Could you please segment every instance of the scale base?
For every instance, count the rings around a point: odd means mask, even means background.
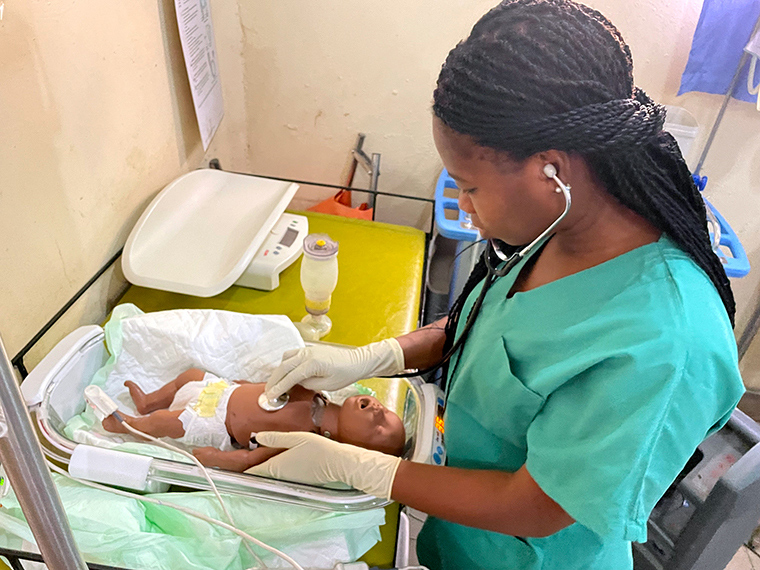
[[[248,266],[234,285],[267,291],[271,291],[279,287],[279,274],[297,260],[303,251],[303,239],[308,233],[308,219],[304,216],[284,213],[276,223]]]

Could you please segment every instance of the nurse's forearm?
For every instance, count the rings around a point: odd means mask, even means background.
[[[444,330],[448,317],[445,317],[435,322],[397,338],[404,353],[406,369],[423,369],[438,363],[442,356],[445,335]]]
[[[573,523],[573,519],[555,502],[543,492],[524,467],[514,473],[486,470],[475,470],[436,466],[402,461],[398,469],[393,485],[391,498],[399,502],[442,519],[468,526],[521,537],[541,537],[550,535]]]

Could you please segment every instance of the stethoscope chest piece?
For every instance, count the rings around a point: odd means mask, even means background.
[[[277,411],[281,409],[288,403],[289,399],[289,395],[285,393],[275,399],[268,399],[265,392],[262,392],[258,399],[258,403],[261,408],[266,411],[271,412]]]

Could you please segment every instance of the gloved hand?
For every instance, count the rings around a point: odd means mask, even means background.
[[[339,443],[316,434],[307,432],[259,432],[256,436],[258,444],[276,448],[290,448],[261,464],[248,469],[244,473],[309,484],[321,484],[335,482],[342,482],[366,493],[389,500],[395,476],[401,458],[347,444]]]
[[[285,351],[281,365],[272,374],[265,389],[268,398],[275,399],[299,383],[310,390],[337,390],[347,386],[358,380],[379,376],[385,376],[399,373],[404,370],[404,353],[396,339],[392,338],[355,348],[345,348],[326,345],[317,345],[295,350]]]

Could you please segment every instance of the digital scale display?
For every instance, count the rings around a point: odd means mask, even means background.
[[[443,435],[445,431],[444,417],[444,407],[439,403],[437,406],[437,411],[435,421],[435,428]]]
[[[295,240],[298,235],[298,231],[291,228],[288,228],[285,233],[282,239],[280,240],[279,244],[288,247],[293,244]]]
[[[438,400],[437,411],[434,424],[436,430],[433,435],[433,453],[432,455],[433,463],[437,465],[444,465],[446,456],[444,445],[444,433],[445,429],[443,416],[444,412],[444,403],[441,397]]]

